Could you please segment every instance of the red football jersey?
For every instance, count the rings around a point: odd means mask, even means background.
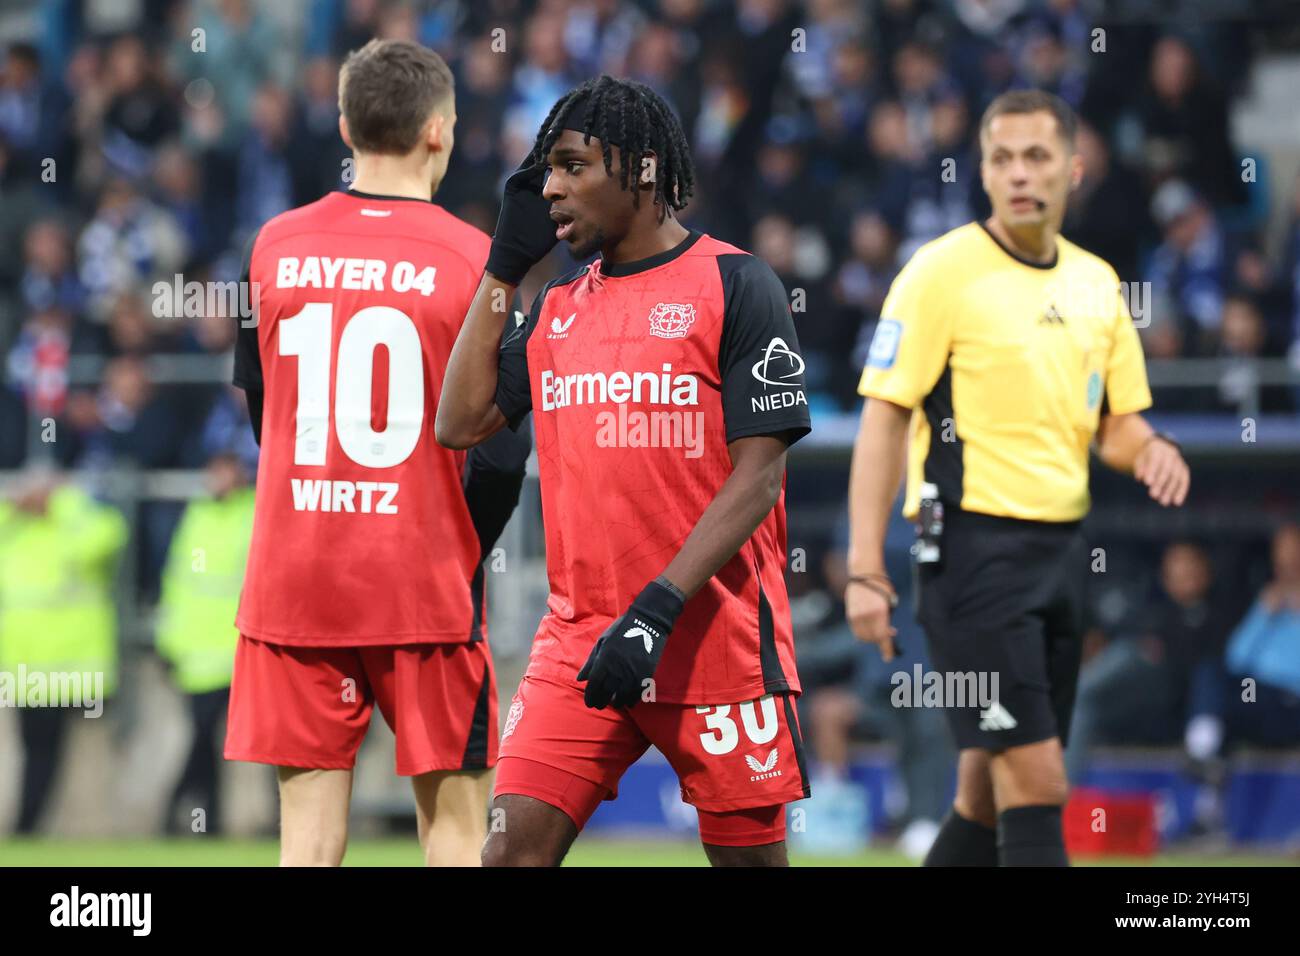
[[[791,443],[810,430],[809,410],[792,316],[781,281],[761,259],[694,231],[677,248],[640,262],[605,266],[599,261],[542,289],[526,322],[503,337],[496,402],[514,428],[532,410],[545,531],[550,596],[531,654],[529,676],[572,682],[599,636],[667,566],[732,471],[727,442],[753,435],[780,435]],[[786,539],[784,491],[777,505],[735,555],[684,607],[655,674],[656,701],[704,705],[737,702],[798,688],[788,598],[784,580]]]
[[[347,646],[468,642],[482,637],[480,547],[461,486],[465,453],[443,449],[434,438],[434,419],[448,356],[481,276],[489,246],[489,237],[429,201],[337,192],[268,221],[254,239],[245,269],[259,303],[256,331],[241,328],[234,382],[244,388],[265,391],[254,525],[236,627],[251,638],[278,644]]]

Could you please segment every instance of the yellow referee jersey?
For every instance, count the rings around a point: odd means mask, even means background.
[[[886,299],[859,387],[860,394],[912,409],[904,515],[916,516],[921,481],[935,482],[943,500],[960,503],[963,510],[1038,521],[1071,521],[1081,519],[1089,509],[1088,452],[1102,413],[1133,413],[1151,406],[1141,345],[1122,296],[1117,275],[1106,262],[1058,236],[1056,260],[1049,264],[1033,264],[1004,247],[982,224],[973,221],[921,247],[897,276]]]

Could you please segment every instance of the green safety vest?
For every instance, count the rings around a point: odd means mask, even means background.
[[[224,688],[230,685],[238,634],[234,624],[245,570],[254,513],[254,490],[249,488],[235,491],[223,499],[198,499],[189,503],[173,536],[163,577],[156,638],[158,653],[173,664],[179,689],[190,695]]]
[[[117,617],[113,597],[113,574],[117,558],[128,537],[127,523],[116,509],[99,503],[74,485],[61,485],[51,493],[46,514],[37,516],[21,512],[9,502],[0,502],[0,670],[15,674],[21,664],[27,671],[102,672],[105,696],[114,691],[117,677]]]

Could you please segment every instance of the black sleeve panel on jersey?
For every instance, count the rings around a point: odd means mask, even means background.
[[[541,310],[547,295],[552,289],[571,283],[587,272],[587,267],[582,266],[545,284],[534,300],[530,312],[526,317],[516,311],[512,322],[508,321],[503,332],[498,361],[498,379],[495,403],[505,417],[511,429],[517,431],[532,407],[530,381],[526,352],[529,339],[540,320]]]
[[[532,314],[528,317],[516,311],[506,323],[498,355],[498,378],[495,399],[495,403],[504,416],[510,428],[517,431],[525,418],[531,410],[531,391],[526,352],[529,337],[536,322],[536,302]]]
[[[470,450],[465,465],[463,486],[467,504],[481,547],[481,560],[490,553],[519,501],[532,441],[527,431],[520,433],[504,429]]]
[[[259,346],[257,320],[259,305],[253,299],[250,281],[252,252],[260,230],[249,239],[244,251],[240,277],[240,301],[244,301],[243,290],[247,290],[247,300],[252,306],[253,316],[236,318],[239,323],[235,349],[233,384],[249,392],[256,391],[261,392],[264,388],[262,367]]]
[[[748,254],[729,254],[717,256],[724,294],[724,317],[719,352],[723,407],[727,442],[756,435],[780,436],[790,445],[812,430],[804,376],[804,367],[784,286],[762,259]]]
[[[260,389],[246,389],[245,392],[249,413],[250,422],[256,442],[260,448],[264,398],[264,392]]]
[[[526,352],[529,338],[537,324],[542,304],[547,293],[555,283],[549,283],[539,292],[527,317],[516,311],[505,325],[498,357],[498,378],[495,403],[505,417],[510,428],[516,432],[533,406]]]

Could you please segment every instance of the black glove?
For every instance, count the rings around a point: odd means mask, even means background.
[[[557,225],[550,217],[550,202],[542,197],[546,168],[544,164],[530,164],[531,156],[506,180],[500,213],[485,268],[488,273],[500,280],[518,286],[530,268],[546,256],[557,243],[556,234]]]
[[[656,580],[647,585],[632,603],[631,607],[602,634],[577,677],[577,681],[588,681],[584,696],[586,706],[599,709],[609,706],[630,707],[639,701],[647,679],[652,677],[661,658],[669,635],[684,606],[681,594]]]

